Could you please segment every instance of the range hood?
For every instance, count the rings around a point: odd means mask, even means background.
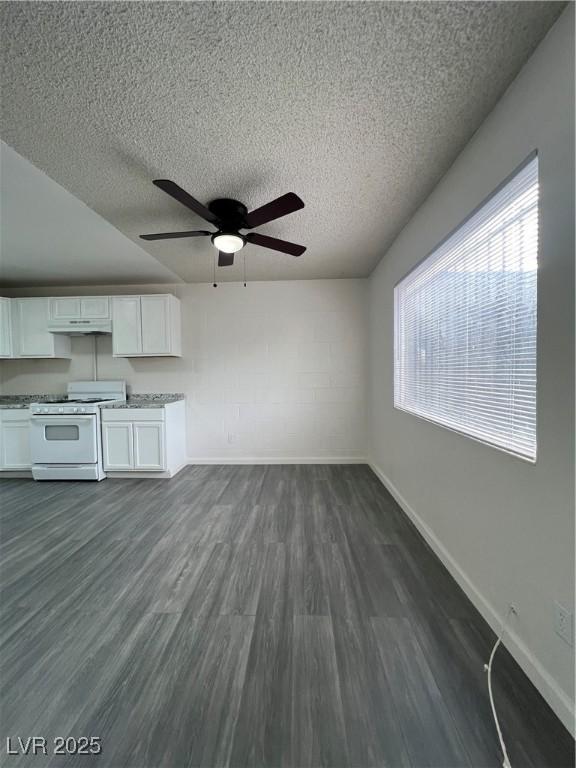
[[[112,323],[110,319],[76,319],[64,320],[60,319],[58,320],[52,320],[48,322],[48,331],[52,333],[72,336],[87,335],[112,334]]]

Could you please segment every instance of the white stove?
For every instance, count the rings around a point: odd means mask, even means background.
[[[87,381],[68,383],[68,397],[60,402],[34,403],[30,405],[31,427],[32,476],[37,480],[76,479],[97,480],[104,479],[100,422],[100,406],[110,402],[121,402],[126,400],[126,386],[124,381]]]
[[[83,413],[97,413],[100,405],[116,400],[116,398],[96,398],[84,400],[83,399],[70,399],[59,401],[52,401],[48,403],[34,403],[30,406],[32,414],[51,414],[56,415],[60,414]]]

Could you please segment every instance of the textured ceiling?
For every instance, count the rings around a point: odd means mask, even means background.
[[[245,249],[249,279],[294,279],[369,275],[400,229],[435,185],[492,107],[566,4],[551,2],[216,2],[1,2],[0,6],[2,74],[1,138],[132,239],[140,233],[195,228],[202,221],[150,184],[154,177],[172,178],[204,203],[216,197],[233,196],[253,208],[289,190],[302,196],[307,208],[258,231],[305,244],[308,252],[298,259],[251,246]],[[138,243],[185,281],[210,280],[213,250],[206,239]],[[219,279],[238,279],[240,266],[220,269]]]

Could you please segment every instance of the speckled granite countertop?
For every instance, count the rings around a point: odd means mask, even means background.
[[[67,395],[65,394],[27,394],[23,395],[0,395],[0,409],[27,409],[31,403],[38,402],[56,402],[66,399]]]
[[[151,393],[147,394],[132,394],[128,395],[126,402],[118,402],[107,404],[100,407],[104,408],[113,408],[117,409],[134,408],[160,408],[171,403],[184,400],[186,396],[182,393]]]
[[[186,399],[184,393],[151,393],[149,394],[136,394],[128,395],[126,402],[119,402],[101,406],[103,408],[160,408],[168,404]],[[67,394],[54,394],[50,395],[46,394],[34,395],[27,394],[25,395],[0,395],[0,409],[27,409],[31,403],[40,402],[54,402],[66,400]]]

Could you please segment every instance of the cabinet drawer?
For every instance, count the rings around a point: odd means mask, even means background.
[[[0,422],[4,423],[9,422],[22,422],[30,420],[30,413],[29,408],[19,409],[16,408],[12,409],[0,409]]]
[[[103,422],[131,422],[154,421],[156,422],[165,420],[165,408],[125,408],[119,409],[107,408],[103,408],[101,412]]]

